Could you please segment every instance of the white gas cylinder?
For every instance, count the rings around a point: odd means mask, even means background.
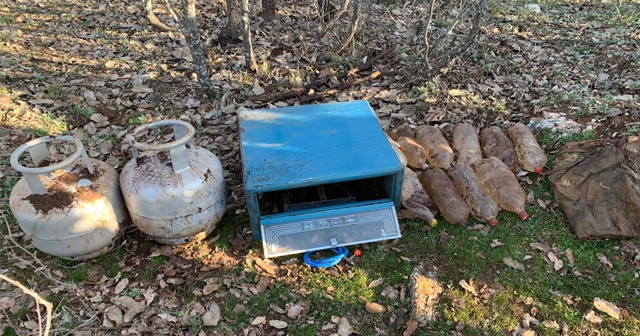
[[[193,126],[183,121],[167,120],[140,126],[134,130],[133,157],[123,168],[120,178],[122,192],[133,222],[139,230],[158,242],[174,245],[183,244],[203,239],[214,229],[226,211],[226,192],[223,167],[217,157],[206,149],[189,144],[195,133]],[[161,144],[140,143],[136,139],[151,129],[172,125],[174,141]]]
[[[95,257],[108,252],[114,245],[128,216],[120,191],[118,175],[114,168],[103,162],[88,157],[81,141],[71,136],[37,138],[24,144],[13,152],[10,160],[12,167],[24,175],[14,187],[10,196],[10,208],[20,227],[31,240],[34,247],[45,253],[70,260],[83,260]],[[41,167],[50,156],[49,143],[65,142],[75,144],[75,153],[62,161]],[[25,167],[20,163],[22,154],[28,152],[36,167]]]

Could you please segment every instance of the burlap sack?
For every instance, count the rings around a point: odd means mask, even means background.
[[[640,236],[640,141],[633,142],[604,140],[568,143],[556,157],[555,164],[549,179],[553,186],[556,199],[563,209],[570,224],[580,239],[592,239],[608,237],[629,237]]]

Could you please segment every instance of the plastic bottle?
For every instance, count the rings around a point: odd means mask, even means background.
[[[454,152],[456,155],[456,162],[465,165],[470,165],[482,159],[482,153],[476,128],[470,124],[466,123],[460,123],[453,129],[453,139],[452,143]]]
[[[547,162],[547,156],[537,142],[535,137],[527,126],[520,123],[516,123],[508,128],[507,132],[513,143],[517,154],[519,164],[521,165],[524,170],[534,172],[537,174],[542,174],[543,168]]]
[[[389,135],[395,140],[397,141],[399,137],[404,137],[415,138],[415,136],[414,131],[410,128],[409,124],[404,124],[402,125],[397,127],[391,130]]]
[[[474,164],[475,173],[481,183],[489,193],[494,201],[503,209],[508,211],[517,213],[522,220],[528,219],[528,215],[525,209],[526,195],[524,190],[520,185],[515,176],[506,164],[496,157],[488,157]]]
[[[496,218],[499,211],[499,206],[491,198],[488,191],[483,187],[478,178],[470,166],[459,164],[454,164],[453,168],[448,170],[448,175],[452,180],[458,191],[469,206],[471,214],[478,219],[487,223],[491,226],[496,226],[498,222]]]
[[[456,189],[452,181],[442,169],[438,168],[434,168],[424,171],[420,181],[437,206],[444,218],[451,223],[458,223],[466,227],[469,210],[467,205]]]
[[[395,153],[398,158],[403,166],[403,167],[407,167],[408,162],[406,157],[402,151],[399,144],[395,141],[387,134],[385,134]]]
[[[437,209],[435,205],[420,183],[417,174],[410,169],[405,167],[403,176],[402,195],[402,203],[404,207],[411,211],[413,216],[427,221],[432,227],[437,225],[437,220],[435,219],[433,209],[437,214]]]
[[[440,168],[447,169],[450,167],[454,157],[453,150],[438,128],[430,125],[425,125],[415,130],[417,142],[427,151],[427,160],[430,166]]]
[[[485,157],[497,157],[508,166],[511,171],[515,171],[517,167],[517,155],[513,144],[504,132],[498,126],[492,126],[482,130],[480,133],[480,140],[483,152]]]
[[[427,151],[417,142],[411,129],[407,123],[392,130],[389,134],[396,142],[400,147],[400,149],[404,154],[407,160],[408,165],[413,168],[421,169],[425,166],[427,158]]]

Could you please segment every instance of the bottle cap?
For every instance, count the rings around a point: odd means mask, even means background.
[[[490,219],[488,224],[492,227],[496,226],[498,224],[498,220],[494,218]]]
[[[537,166],[536,168],[535,166],[534,172],[539,175],[543,173],[543,167],[541,166]]]
[[[523,211],[519,213],[519,215],[520,219],[524,220],[528,219],[529,216],[527,212],[525,211]]]

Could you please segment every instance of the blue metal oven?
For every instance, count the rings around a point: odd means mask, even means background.
[[[400,206],[403,167],[394,152],[368,102],[364,101],[347,102],[242,111],[238,112],[245,193],[254,239],[262,239],[265,256],[272,257],[401,237],[395,209]]]

